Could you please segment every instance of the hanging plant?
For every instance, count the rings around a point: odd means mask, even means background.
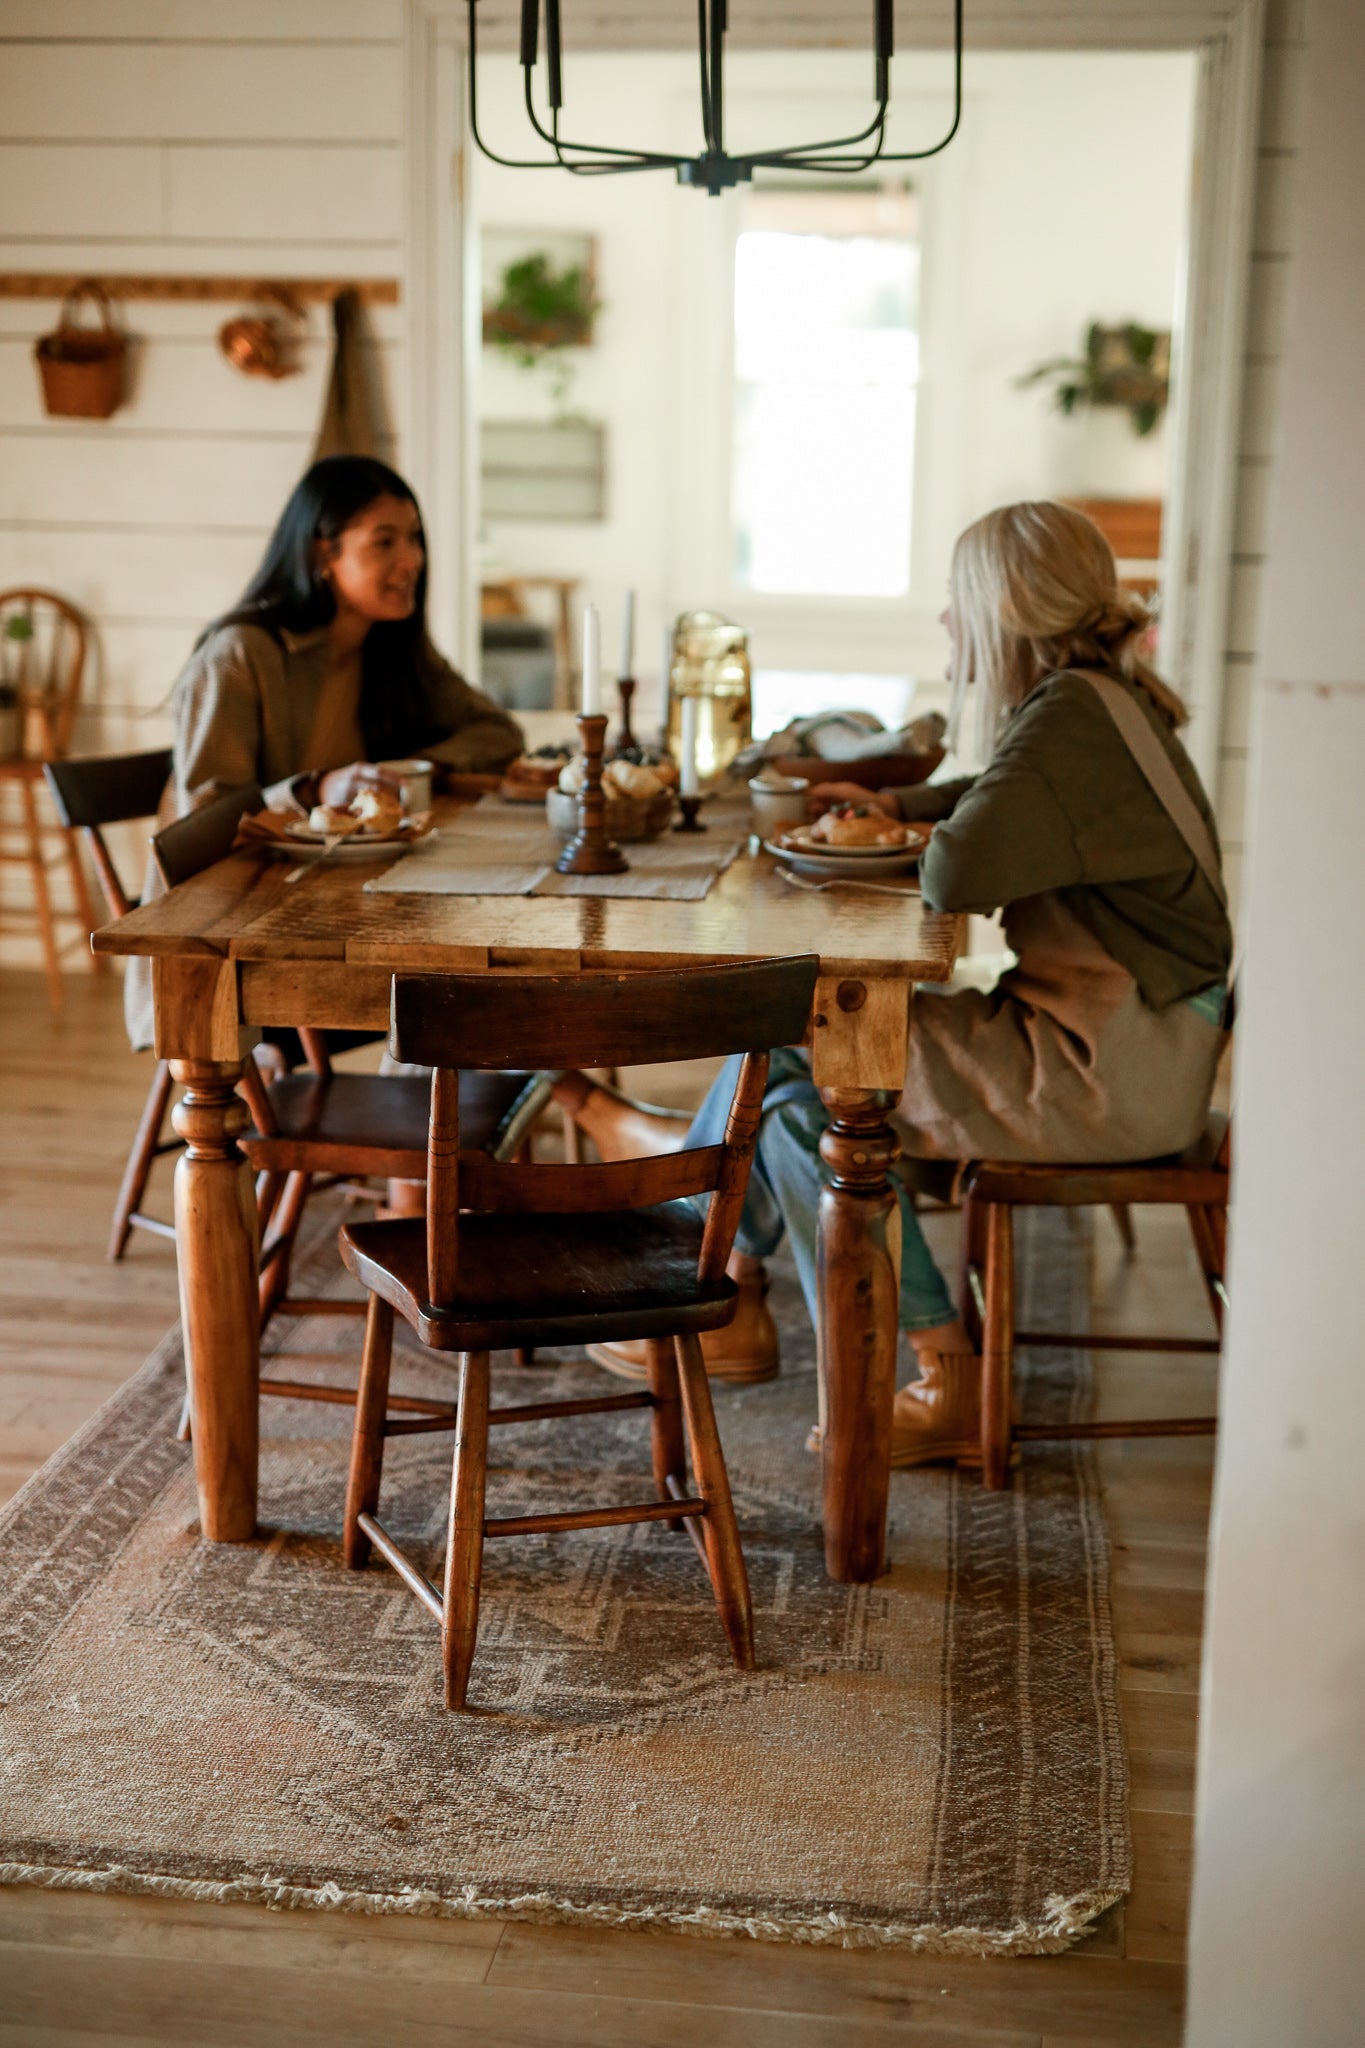
[[[586,346],[592,341],[595,320],[600,307],[588,269],[576,263],[557,270],[546,253],[536,253],[509,264],[502,273],[498,296],[483,312],[483,339],[505,351],[523,368],[535,368],[549,351],[571,346]]]
[[[1016,380],[1017,389],[1050,382],[1054,405],[1068,417],[1087,407],[1123,407],[1128,411],[1134,432],[1141,437],[1151,434],[1164,414],[1169,398],[1171,336],[1168,331],[1152,330],[1132,321],[1112,328],[1093,321],[1087,330],[1083,355],[1077,358],[1054,358],[1037,365]]]

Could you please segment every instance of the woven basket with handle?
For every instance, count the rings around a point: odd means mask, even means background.
[[[35,346],[35,355],[42,383],[45,411],[52,417],[109,418],[124,400],[126,340],[113,326],[109,299],[99,282],[85,281],[75,286],[64,302],[56,331],[41,338]],[[101,324],[93,327],[77,325],[78,308],[84,299],[92,300]]]

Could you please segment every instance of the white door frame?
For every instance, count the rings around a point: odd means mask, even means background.
[[[1248,295],[1265,0],[1244,0],[1216,34],[1189,42],[1200,57],[1188,252],[1176,344],[1177,371],[1168,520],[1163,545],[1163,667],[1192,709],[1189,748],[1208,786],[1217,780]],[[476,274],[468,196],[474,168],[464,129],[464,10],[460,0],[405,0],[405,277],[407,383],[403,443],[405,464],[426,508],[433,545],[430,584],[433,629],[471,675],[479,669],[476,555],[478,474],[476,393],[479,358],[479,313],[467,281]],[[1086,19],[1086,49],[1150,48],[1139,11]],[[1066,48],[1042,0],[1021,0],[1010,45]]]

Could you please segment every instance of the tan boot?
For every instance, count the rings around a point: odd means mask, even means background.
[[[736,1315],[727,1327],[701,1334],[700,1345],[709,1378],[735,1383],[754,1383],[774,1378],[780,1370],[778,1332],[765,1298],[769,1287],[765,1272],[753,1269],[734,1275],[740,1292]],[[588,1345],[588,1357],[622,1378],[643,1382],[647,1377],[645,1341]]]
[[[893,1406],[891,1466],[899,1470],[938,1460],[981,1463],[980,1431],[980,1393],[981,1361],[974,1353],[939,1353],[920,1348],[916,1353],[921,1379],[897,1391]]]
[[[687,1113],[657,1109],[637,1102],[575,1070],[563,1074],[553,1085],[552,1094],[574,1124],[590,1138],[604,1161],[655,1156],[681,1150],[692,1118]]]

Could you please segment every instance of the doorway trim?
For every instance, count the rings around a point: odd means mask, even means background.
[[[1164,21],[1160,47],[1192,49],[1199,57],[1188,250],[1177,330],[1171,479],[1163,545],[1163,667],[1192,709],[1189,749],[1208,787],[1215,786],[1221,729],[1249,284],[1265,0],[1242,0],[1212,33],[1182,39]],[[469,195],[474,169],[464,136],[463,0],[405,0],[405,146],[404,300],[407,316],[404,458],[434,536],[430,582],[433,629],[469,674],[478,675],[478,424],[479,310],[468,283],[477,273]],[[1155,40],[1140,11],[1086,16],[1085,49],[1150,50]],[[1036,0],[1020,0],[1015,30],[1000,47],[1070,49],[1056,15]]]

